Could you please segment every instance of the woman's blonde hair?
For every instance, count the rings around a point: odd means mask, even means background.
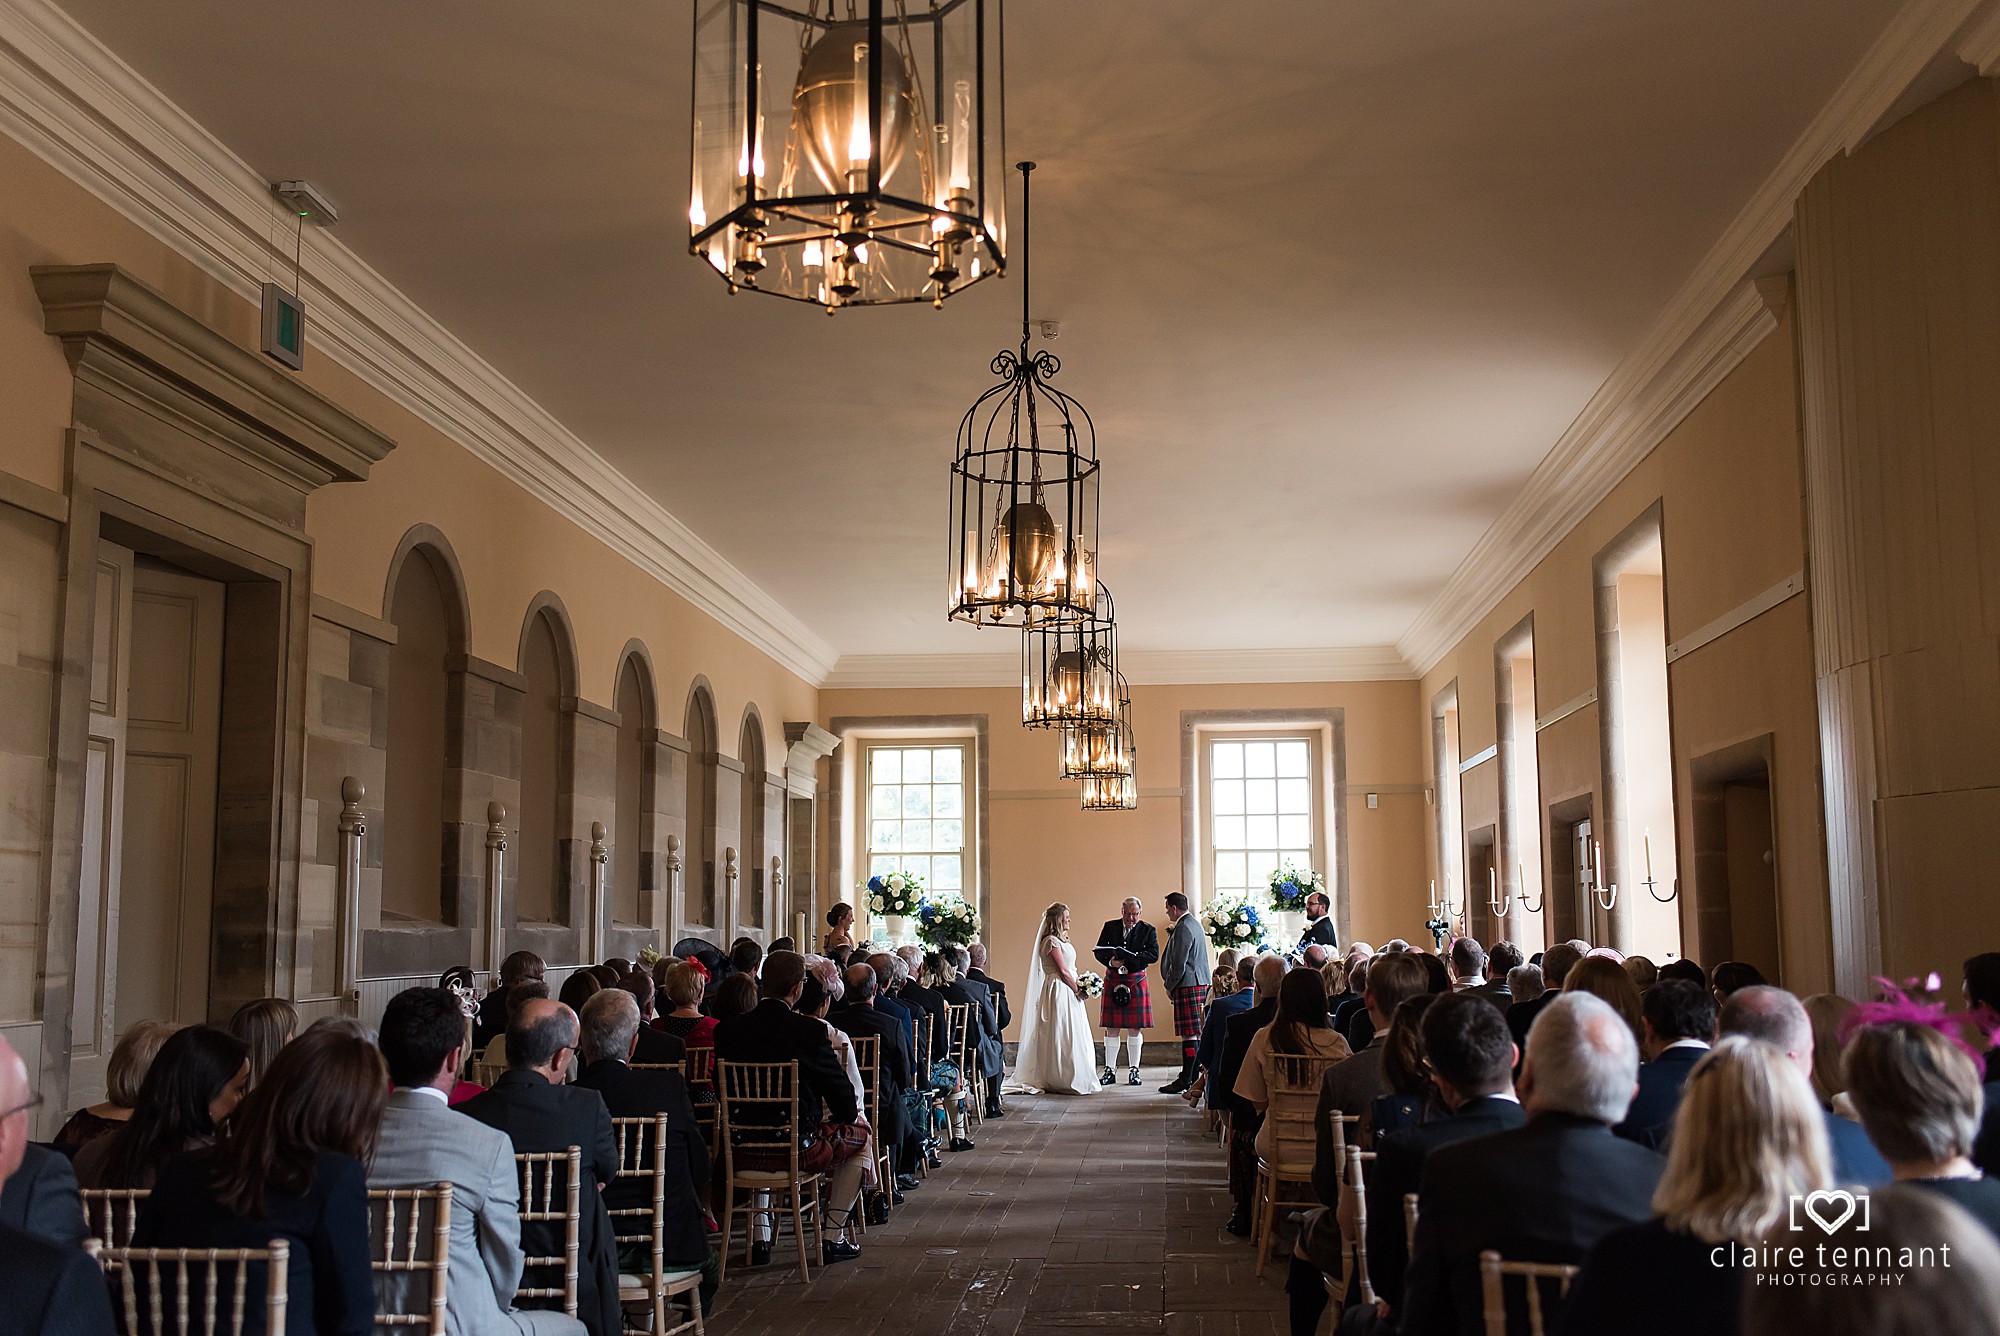
[[[1338,995],[1345,990],[1347,969],[1344,961],[1330,958],[1320,966],[1320,971],[1329,999]]]
[[[1036,937],[1036,950],[1040,951],[1040,943],[1051,936],[1062,936],[1060,925],[1063,914],[1068,911],[1068,906],[1061,902],[1055,902],[1048,906],[1044,913],[1040,928]]]
[[[1664,1172],[1651,1202],[1668,1227],[1711,1244],[1760,1241],[1784,1223],[1791,1198],[1827,1187],[1831,1180],[1831,1159],[1822,1113],[1803,1074],[1778,1047],[1741,1036],[1724,1037],[1694,1068],[1685,1085]]]
[[[1840,1037],[1842,1023],[1855,1004],[1852,1000],[1836,994],[1822,993],[1805,997],[1802,1004],[1811,1023],[1813,1038],[1812,1083],[1822,1106],[1830,1107],[1835,1096],[1846,1090],[1847,1085],[1842,1068],[1842,1057],[1845,1046]]]
[[[154,1020],[141,1020],[130,1026],[117,1040],[107,1064],[107,1102],[121,1108],[135,1108],[146,1076],[162,1045],[179,1027],[170,1023]]]
[[[698,1005],[705,990],[703,977],[693,966],[683,960],[676,960],[664,969],[660,981],[660,990],[671,1004],[669,1011]]]

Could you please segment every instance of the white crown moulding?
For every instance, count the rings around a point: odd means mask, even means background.
[[[305,249],[301,296],[308,294],[317,349],[413,413],[800,677],[817,686],[837,657],[831,646],[337,239],[315,231]],[[240,296],[254,303],[274,255],[268,237],[276,204],[265,179],[64,12],[45,0],[0,0],[0,128]]]
[[[1894,17],[1700,262],[1638,348],[1621,362],[1397,645],[1419,673],[1429,673],[1777,324],[1751,279],[1758,261],[1790,226],[1797,196],[1824,163],[1864,142],[1905,92],[1939,56],[1954,53],[1971,64],[1992,63],[2000,52],[2000,5],[1994,0],[1910,0]]]
[[[1205,685],[1413,680],[1416,674],[1394,646],[1348,648],[1190,651],[1122,650],[1119,667],[1133,685]],[[1020,690],[1021,664],[1018,652],[905,655],[843,655],[823,685],[823,690],[1003,687]]]

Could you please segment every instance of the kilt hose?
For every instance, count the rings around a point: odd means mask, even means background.
[[[1153,1015],[1146,975],[1141,971],[1120,976],[1107,974],[1101,1001],[1100,1023],[1107,1035],[1124,1031],[1144,1031],[1153,1025]],[[1130,987],[1132,995],[1129,1001],[1121,1006],[1114,1002],[1113,995],[1120,977]]]
[[[1174,1017],[1174,1033],[1181,1038],[1184,1059],[1194,1057],[1198,1037],[1202,1029],[1209,991],[1208,985],[1196,984],[1170,988]]]

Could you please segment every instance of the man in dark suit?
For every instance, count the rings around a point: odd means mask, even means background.
[[[1316,891],[1306,896],[1305,913],[1308,923],[1301,936],[1297,949],[1303,953],[1308,946],[1317,945],[1323,947],[1330,953],[1338,950],[1337,932],[1330,914],[1330,900],[1324,893]]]
[[[601,1189],[615,1180],[618,1156],[607,1106],[599,1093],[563,1084],[579,1041],[579,1020],[567,1006],[549,999],[533,999],[516,1010],[505,1036],[509,1067],[488,1090],[456,1106],[465,1115],[508,1134],[517,1153],[560,1152],[573,1145],[582,1149],[579,1316],[593,1336],[618,1336],[621,1328],[615,1251]],[[552,1222],[523,1222],[522,1246],[530,1255],[561,1255],[563,1248],[562,1227]]]
[[[1541,997],[1530,1001],[1513,1003],[1507,1010],[1508,1025],[1514,1042],[1525,1054],[1530,1028],[1543,1009],[1552,1004],[1560,994],[1562,984],[1569,971],[1582,959],[1584,952],[1572,941],[1551,946],[1543,955],[1542,966],[1546,991]]]
[[[1664,1149],[1687,1080],[1695,1065],[1708,1053],[1715,1032],[1716,1010],[1710,991],[1684,980],[1669,979],[1656,983],[1642,995],[1642,1022],[1646,1033],[1641,1047],[1647,1059],[1640,1068],[1638,1089],[1625,1118],[1615,1129],[1619,1135],[1656,1149]]]
[[[917,963],[910,959],[910,951],[900,950],[896,953],[904,966],[904,979],[896,991],[896,998],[912,1011],[918,1030],[918,1060],[927,1080],[930,1066],[947,1053],[949,1045],[946,1003],[941,991],[921,985]]]
[[[1276,1017],[1278,995],[1286,969],[1283,959],[1266,955],[1255,961],[1253,978],[1255,1004],[1228,1019],[1220,1060],[1215,1070],[1216,1104],[1228,1117],[1228,1171],[1234,1211],[1224,1227],[1232,1234],[1248,1237],[1255,1196],[1255,1135],[1262,1119],[1251,1102],[1235,1095],[1235,1085],[1254,1036]]]
[[[14,1195],[29,1148],[29,1111],[32,1106],[25,1064],[6,1039],[0,1037],[0,1181],[7,1183],[9,1223],[0,1224],[0,1289],[0,1336],[112,1336],[113,1316],[103,1275],[96,1262],[70,1239],[59,1240],[17,1227],[12,1211],[62,1233],[77,1234],[84,1223],[73,1176],[69,1174],[66,1200],[60,1191],[61,1173],[69,1172],[66,1160],[54,1175],[47,1164],[33,1171],[19,1196]]]
[[[986,985],[970,976],[970,953],[965,947],[947,948],[960,975],[954,985],[947,985],[944,991],[955,1003],[961,999],[952,995],[954,988],[975,1007],[978,1017],[978,1052],[982,1075],[986,1082],[985,1118],[993,1119],[1005,1117],[1000,1102],[1000,1086],[1005,1073],[1004,1052],[1000,1032],[1000,1022],[992,994]]]
[[[1717,1033],[1722,1036],[1740,1034],[1770,1044],[1784,1053],[1810,1081],[1813,1055],[1813,1039],[1810,1020],[1796,996],[1772,985],[1751,985],[1734,990],[1719,1011]],[[1891,1182],[1891,1169],[1857,1122],[1827,1110],[1822,1114],[1832,1153],[1835,1182],[1844,1186],[1882,1187]]]
[[[537,953],[530,951],[516,951],[502,961],[498,987],[493,988],[482,1001],[475,1019],[472,1042],[475,1055],[495,1038],[506,1033],[509,1018],[508,991],[522,982],[545,980],[546,964]]]
[[[814,1138],[810,1151],[801,1152],[801,1169],[828,1175],[822,1199],[833,1235],[823,1246],[823,1260],[829,1264],[858,1258],[861,1250],[851,1237],[869,1138],[844,1068],[835,1056],[825,1024],[793,1010],[805,988],[805,959],[796,953],[774,952],[764,959],[759,977],[761,1000],[754,1010],[719,1022],[713,1036],[718,1062],[776,1063],[798,1062],[799,1084],[795,1093],[797,1122],[801,1133]],[[769,1261],[769,1215],[761,1223],[762,1236],[753,1239],[752,1262]]]
[[[914,1077],[920,1080],[926,1065],[927,1054],[920,1045],[920,1034],[915,1011],[894,995],[898,980],[895,966],[899,958],[885,952],[877,952],[869,956],[867,963],[876,976],[874,1007],[900,1025],[905,1046],[910,1055]]]
[[[75,1173],[67,1157],[43,1146],[24,1143],[22,1159],[0,1189],[0,1225],[66,1246],[79,1246],[88,1234]]]
[[[892,1148],[897,1177],[896,1188],[899,1194],[918,1185],[914,1175],[921,1149],[905,1107],[904,1096],[913,1086],[915,1075],[906,1026],[881,1006],[890,1000],[880,995],[876,972],[870,964],[856,963],[843,973],[844,996],[830,1011],[828,1021],[848,1035],[876,1037],[878,1058],[877,1087],[878,1123],[875,1130],[881,1144]]]
[[[636,1047],[630,1055],[630,1062],[651,1066],[686,1062],[685,1041],[680,1037],[654,1029],[656,986],[651,974],[641,971],[632,971],[620,978],[617,988],[631,995],[637,1004],[640,1021]]]
[[[672,1071],[636,1071],[629,1065],[645,1029],[634,995],[623,987],[598,992],[586,1003],[581,1018],[581,1069],[575,1086],[600,1094],[612,1118],[668,1116],[664,1219],[662,1235],[663,1257],[669,1267],[702,1269],[702,1304],[707,1310],[720,1277],[719,1255],[708,1246],[697,1192],[710,1181],[710,1155],[697,1124],[683,1075]],[[625,1178],[612,1183],[604,1192],[607,1210],[651,1209],[651,1184],[642,1178]]]
[[[1113,1085],[1121,1040],[1129,1066],[1128,1085],[1141,1085],[1140,1066],[1144,1031],[1152,1025],[1153,1018],[1146,971],[1161,955],[1156,929],[1142,919],[1143,903],[1135,896],[1122,901],[1120,918],[1105,922],[1093,953],[1105,971],[1103,995],[1100,1000],[1100,1024],[1103,1034],[1104,1064],[1099,1083]]]
[[[1504,1015],[1513,1002],[1509,977],[1512,970],[1523,963],[1524,958],[1519,946],[1510,940],[1503,940],[1493,945],[1488,953],[1485,968],[1486,984],[1473,990],[1493,1003]]]
[[[1418,1230],[1406,1273],[1398,1331],[1405,1336],[1476,1336],[1483,1328],[1479,1253],[1490,1248],[1510,1260],[1576,1263],[1599,1237],[1622,1225],[1646,1221],[1664,1161],[1657,1153],[1611,1134],[1611,1126],[1623,1119],[1637,1081],[1638,1049],[1631,1031],[1611,1007],[1591,994],[1565,995],[1540,1012],[1523,1062],[1520,1095],[1529,1118],[1524,1126],[1432,1149],[1422,1165]],[[1525,1300],[1519,1288],[1509,1288],[1510,1330],[1525,1330]]]
[[[971,963],[967,977],[986,986],[993,998],[999,1020],[999,1029],[1003,1031],[1010,1026],[1012,1018],[1004,983],[990,977],[987,972],[988,950],[984,942],[974,941],[967,948]]]
[[[1516,1056],[1502,1012],[1478,996],[1468,992],[1438,998],[1425,1013],[1422,1031],[1430,1074],[1449,1116],[1375,1138],[1376,1160],[1365,1176],[1368,1215],[1367,1238],[1369,1277],[1385,1304],[1400,1303],[1408,1257],[1404,1197],[1419,1190],[1424,1160],[1439,1146],[1521,1126],[1527,1118],[1514,1094],[1511,1075]],[[1308,1215],[1295,1248],[1286,1288],[1291,1297],[1292,1329],[1296,1336],[1310,1336],[1317,1328],[1326,1305],[1325,1273],[1340,1271],[1340,1232],[1333,1210],[1323,1206]]]
[[[1198,1081],[1202,1106],[1219,1112],[1226,1107],[1222,1097],[1225,1092],[1220,1083],[1220,1070],[1228,1035],[1229,1021],[1255,1005],[1254,972],[1258,957],[1246,954],[1232,967],[1235,979],[1234,990],[1211,1001],[1205,1012],[1202,1031],[1197,1043],[1197,1065],[1201,1073]]]

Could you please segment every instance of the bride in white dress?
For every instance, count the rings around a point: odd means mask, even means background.
[[[1029,968],[1025,1010],[1014,1079],[1010,1087],[1028,1093],[1089,1095],[1099,1091],[1094,1042],[1078,980],[1075,949],[1069,940],[1070,913],[1066,904],[1049,905],[1039,928]]]

